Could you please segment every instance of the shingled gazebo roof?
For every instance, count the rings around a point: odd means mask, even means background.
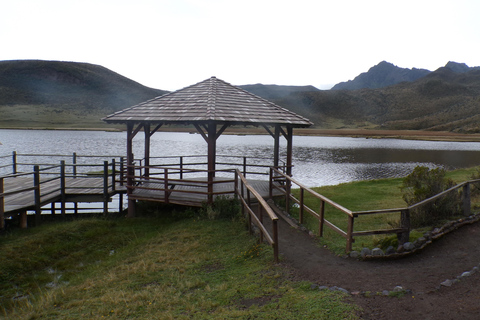
[[[108,123],[143,123],[141,122],[172,124],[212,122],[233,125],[287,125],[293,127],[308,127],[313,124],[307,119],[271,102],[214,77],[212,77],[203,81],[185,88],[146,101],[103,118]]]

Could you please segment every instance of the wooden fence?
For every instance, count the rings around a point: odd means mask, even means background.
[[[289,211],[291,200],[299,206],[299,222],[303,225],[305,212],[318,219],[319,226],[318,235],[323,236],[324,225],[328,227],[346,239],[346,253],[351,252],[355,237],[362,236],[384,234],[398,234],[399,243],[404,243],[408,241],[411,229],[410,218],[410,212],[419,207],[432,202],[450,193],[462,188],[463,202],[463,213],[468,216],[471,212],[471,195],[470,188],[471,184],[480,182],[480,179],[463,182],[445,191],[425,200],[407,207],[399,208],[375,210],[363,211],[352,211],[331,200],[309,188],[280,171],[271,167],[270,172],[271,190],[277,189],[283,193],[285,198],[285,208]],[[373,215],[397,212],[400,216],[400,228],[395,228],[378,230],[354,231],[354,225],[355,219],[363,215]],[[325,205],[332,206],[344,214],[347,221],[347,230],[343,230],[325,218]],[[309,207],[305,204],[305,198],[306,194],[320,200],[320,207],[316,210]],[[299,188],[299,198],[297,199],[291,192],[292,184]],[[280,183],[273,184],[276,181]]]

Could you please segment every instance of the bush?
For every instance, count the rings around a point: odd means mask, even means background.
[[[442,192],[456,185],[452,180],[445,177],[446,170],[441,168],[432,169],[422,166],[417,166],[410,175],[405,178],[402,185],[403,198],[409,207],[410,206]],[[457,215],[461,212],[461,195],[458,191],[453,191],[434,201],[423,205],[411,211],[411,227],[415,228],[434,225],[443,220],[451,218]]]
[[[204,203],[200,211],[200,215],[207,218],[211,220],[220,219],[234,219],[238,217],[241,209],[240,203],[238,199],[234,199],[223,196],[218,196],[211,205]]]

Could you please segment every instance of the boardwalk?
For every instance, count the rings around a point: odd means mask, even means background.
[[[111,185],[107,186],[107,190],[104,190],[104,178],[96,176],[87,177],[83,176],[75,178],[75,177],[65,179],[65,202],[101,202],[108,201],[114,195],[118,193],[124,193],[126,189],[117,184],[114,191]],[[12,178],[4,179],[4,189],[5,193],[23,190],[29,190],[5,196],[4,200],[5,216],[7,217],[23,211],[35,210],[36,205],[35,200],[35,193],[33,189],[34,184],[33,177],[29,176],[22,176]],[[62,193],[59,179],[45,182],[46,179],[41,180],[41,191],[40,206],[55,202],[60,202],[62,199]]]

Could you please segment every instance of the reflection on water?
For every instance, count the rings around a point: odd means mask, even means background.
[[[410,173],[416,165],[432,167],[442,166],[450,169],[480,165],[480,143],[472,142],[437,142],[384,139],[376,139],[337,137],[318,137],[294,136],[293,176],[308,186],[331,185],[349,181],[404,176]],[[0,155],[6,155],[15,150],[20,153],[71,154],[75,152],[80,155],[125,155],[126,132],[67,131],[13,130],[0,130]],[[200,134],[158,132],[152,136],[151,147],[151,156],[205,155],[208,147]],[[267,135],[248,135],[244,136],[222,135],[217,142],[217,154],[273,158],[273,138]],[[134,138],[134,152],[137,158],[143,156],[143,133],[141,132]],[[285,139],[281,139],[281,154],[285,157]]]

